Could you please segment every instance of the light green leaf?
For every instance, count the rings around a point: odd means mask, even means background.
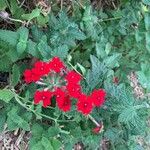
[[[112,47],[110,43],[109,42],[106,44],[105,51],[108,56],[109,52],[110,54],[111,48]]]
[[[48,60],[51,56],[51,49],[47,42],[47,38],[44,34],[44,37],[43,35],[38,45],[37,46],[38,50],[45,60],[47,58]]]
[[[1,0],[0,5],[0,10],[5,10],[5,9],[7,6],[6,2],[4,1],[6,0]]]
[[[90,91],[97,87],[98,86],[100,86],[105,74],[107,71],[107,70],[106,66],[95,57],[96,56],[91,55],[90,57],[92,65],[92,66],[91,70],[89,70],[86,77],[86,81],[88,85],[88,86],[90,89]]]
[[[41,144],[42,142],[42,144],[45,149],[46,150],[52,150],[56,150],[54,149],[53,148],[51,144],[50,140],[45,137],[42,137]]]
[[[62,144],[58,139],[54,139],[54,137],[51,141],[51,144],[54,150],[59,150],[61,148]]]
[[[103,60],[105,61],[103,61],[106,66],[110,68],[118,67],[119,64],[118,63],[119,59],[120,61],[121,55],[122,54],[114,53],[113,55],[108,57],[105,59]]]
[[[0,90],[0,100],[2,100],[7,103],[14,97],[14,94],[12,93],[13,92],[7,89],[2,89],[4,90]]]
[[[48,129],[48,133],[49,137],[53,137],[56,136],[60,133],[60,129],[57,127],[51,127]]]
[[[19,67],[15,64],[14,63],[12,70],[12,76],[11,85],[13,86],[17,86],[15,85],[19,82],[20,78],[20,72]]]
[[[150,0],[142,0],[143,3],[150,6]]]
[[[145,26],[146,30],[150,30],[150,13],[146,12],[148,13],[145,13],[144,19],[145,23]]]
[[[21,54],[26,50],[28,37],[29,33],[29,30],[27,28],[23,27],[21,27],[21,29],[20,27],[18,31],[19,35],[19,41],[17,45],[17,51],[20,55]]]
[[[150,52],[150,31],[146,32],[145,37],[146,35],[146,47],[149,52]]]
[[[39,16],[41,11],[40,9],[36,8],[33,10],[32,11],[32,12],[28,14],[23,14],[22,17],[24,19],[30,21],[35,18]]]
[[[103,58],[107,56],[106,54],[106,50],[105,52],[104,47],[102,43],[96,43],[96,53],[98,58],[101,58],[99,57]]]
[[[66,45],[61,45],[63,46],[59,46],[59,47],[54,49],[51,53],[52,56],[56,56],[62,58],[63,59],[67,57],[69,49],[68,48]]]

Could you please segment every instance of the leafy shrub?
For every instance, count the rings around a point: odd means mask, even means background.
[[[37,19],[40,14],[37,6],[30,14],[26,13],[21,17],[29,22],[33,19],[33,24],[28,27],[19,27],[16,31],[4,30],[0,29],[0,71],[9,72],[10,80],[10,84],[5,88],[0,90],[0,104],[2,105],[1,112],[0,130],[2,131],[5,121],[9,130],[13,130],[20,128],[27,131],[31,130],[32,134],[29,145],[31,150],[38,150],[60,149],[62,146],[66,150],[72,149],[73,145],[79,142],[83,143],[85,149],[98,149],[105,140],[109,141],[109,149],[144,149],[144,146],[140,145],[137,141],[138,136],[146,137],[149,131],[147,121],[149,114],[149,94],[150,90],[149,81],[149,72],[148,68],[149,64],[150,48],[149,24],[150,16],[150,3],[147,1],[133,1],[124,2],[118,9],[109,11],[95,10],[89,5],[85,5],[85,7],[74,7],[72,16],[68,15],[66,10],[61,11],[57,14],[50,12],[48,19],[44,24],[45,28],[39,26]],[[88,95],[97,89],[102,88],[106,91],[107,96],[105,102],[102,107],[93,109],[89,115],[85,115],[78,112],[73,103],[71,111],[63,112],[57,107],[52,106],[56,103],[52,97],[52,105],[45,108],[40,104],[34,106],[33,99],[35,91],[41,87],[33,83],[27,85],[22,79],[24,70],[33,68],[32,64],[24,63],[23,60],[35,58],[43,62],[47,62],[56,56],[63,60],[69,70],[73,70],[77,73],[82,75],[83,79],[80,83],[82,88],[82,91]],[[137,79],[143,90],[144,97],[139,99],[131,92],[136,88],[133,84],[132,88],[127,77],[130,72],[135,72]]]

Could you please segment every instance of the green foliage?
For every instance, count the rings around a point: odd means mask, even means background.
[[[7,89],[3,89],[1,90],[0,91],[0,100],[2,100],[7,103],[14,97],[13,93],[9,90]]]
[[[16,86],[20,79],[20,73],[19,68],[15,63],[12,68],[12,77],[11,84],[12,86]]]
[[[100,142],[104,141],[104,139],[108,139],[110,145],[109,149],[114,149],[118,150],[123,149],[142,149],[136,141],[137,136],[144,136],[148,133],[148,128],[146,123],[149,113],[150,104],[147,96],[150,90],[150,73],[149,69],[150,55],[150,4],[148,0],[134,1],[126,0],[121,2],[117,9],[113,10],[97,10],[90,6],[90,1],[82,1],[80,4],[77,0],[72,2],[72,12],[65,10],[64,5],[60,12],[54,11],[54,7],[52,4],[52,10],[48,16],[42,15],[42,9],[37,6],[29,12],[20,7],[16,0],[11,0],[8,4],[4,1],[0,2],[0,10],[9,10],[13,18],[27,21],[26,27],[20,27],[14,31],[8,30],[0,30],[0,71],[9,72],[10,78],[10,82],[7,89],[0,89],[0,131],[2,131],[6,121],[9,130],[13,130],[20,128],[27,131],[31,131],[32,136],[29,143],[30,150],[57,150],[63,147],[66,150],[71,150],[75,143],[82,142],[86,150],[99,149]],[[69,67],[78,71],[83,75],[82,87],[84,92],[88,94],[95,89],[100,88],[104,88],[107,93],[106,103],[100,108],[96,108],[91,114],[97,121],[103,123],[104,128],[99,134],[93,134],[92,129],[96,127],[88,117],[83,116],[76,111],[73,99],[73,107],[71,112],[63,113],[58,109],[54,107],[44,108],[40,105],[33,105],[33,94],[37,87],[32,84],[26,86],[22,80],[22,72],[27,68],[31,68],[24,61],[35,57],[41,60],[47,61],[55,56],[61,57]],[[131,71],[136,72],[138,82],[144,89],[145,98],[141,100],[137,99],[132,93],[132,89],[127,78]],[[119,82],[114,81],[114,78],[118,78]],[[19,24],[15,23],[17,28]]]

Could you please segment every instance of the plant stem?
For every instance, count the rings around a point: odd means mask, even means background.
[[[89,119],[97,126],[101,126],[100,125],[91,115],[88,115]]]
[[[73,120],[58,120],[52,117],[45,115],[41,113],[38,113],[34,110],[29,107],[25,106],[27,105],[23,103],[19,100],[21,99],[25,99],[17,95],[14,91],[13,89],[12,91],[14,94],[15,99],[17,102],[19,104],[26,109],[31,112],[35,114],[35,115],[39,115],[40,116],[51,120],[55,122],[55,123],[60,122],[66,122],[75,121]]]

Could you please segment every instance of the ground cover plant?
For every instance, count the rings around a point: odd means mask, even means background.
[[[15,138],[12,132],[17,131],[18,137],[14,145],[14,149],[49,150],[69,150],[76,149],[95,150],[99,149],[106,150],[148,150],[150,146],[150,79],[150,3],[148,0],[106,0],[102,1],[92,0],[75,0],[69,1],[61,0],[56,1],[50,0],[25,1],[17,0],[2,0],[0,3],[0,65],[0,131],[1,149],[9,147],[6,143],[5,135],[9,133],[13,136],[12,144]],[[26,146],[20,144],[24,138]]]

